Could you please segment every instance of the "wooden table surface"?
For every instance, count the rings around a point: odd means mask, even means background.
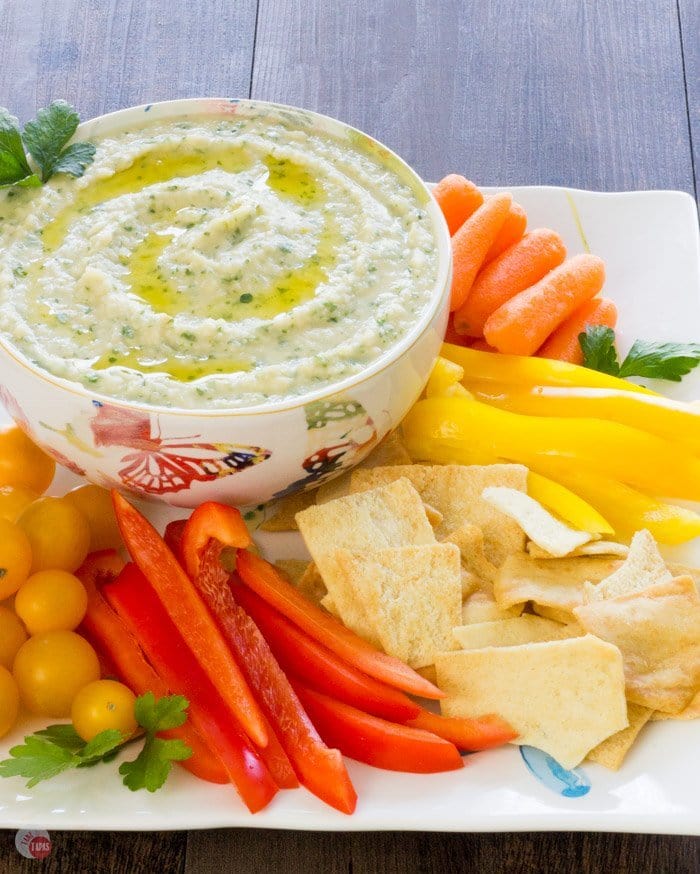
[[[299,105],[335,116],[362,128],[394,148],[429,180],[457,170],[484,184],[561,184],[603,190],[671,188],[697,195],[700,149],[700,0],[198,0],[0,0],[0,103],[24,120],[57,97],[73,102],[83,118],[135,104],[172,98],[207,95],[252,97]],[[396,833],[326,834],[240,830],[143,834],[53,832],[53,853],[43,862],[24,860],[14,851],[14,832],[0,831],[0,872],[193,872],[439,872],[473,869],[486,874],[498,872],[700,872],[700,842],[695,838],[591,834],[457,835]]]

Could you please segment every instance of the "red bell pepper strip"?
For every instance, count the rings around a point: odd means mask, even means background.
[[[232,588],[235,598],[253,619],[263,634],[279,664],[287,674],[292,674],[316,690],[344,702],[365,712],[391,721],[405,722],[420,715],[422,709],[404,693],[382,683],[358,670],[312,638],[260,598],[248,587],[238,584]]]
[[[209,500],[196,508],[186,522],[182,536],[181,546],[185,569],[193,581],[199,572],[202,553],[212,538],[226,546],[238,548],[247,548],[252,542],[249,532],[239,511],[233,507]]]
[[[117,491],[113,490],[112,495],[118,524],[125,544],[132,558],[153,588],[162,606],[184,640],[202,669],[216,688],[227,707],[232,721],[240,723],[246,733],[257,746],[263,747],[268,743],[263,715],[238,665],[233,658],[219,628],[199,596],[192,582],[154,527]]]
[[[273,779],[279,789],[294,789],[299,787],[299,782],[291,763],[270,722],[266,720],[266,726],[268,733],[268,745],[264,748],[256,750],[270,772]]]
[[[465,718],[447,717],[422,709],[418,717],[406,721],[405,725],[431,732],[454,744],[459,749],[465,751],[476,751],[495,748],[513,740],[519,735],[508,723],[499,716],[491,714],[476,718]]]
[[[107,600],[133,634],[149,660],[171,692],[185,695],[189,701],[188,715],[193,725],[219,757],[231,781],[236,787],[249,810],[254,813],[265,807],[277,792],[277,787],[266,766],[239,727],[238,723],[230,717],[229,709],[189,648],[146,578],[134,564],[128,564],[116,580],[104,586],[103,592]]]
[[[218,621],[235,657],[239,658],[245,674],[250,675],[248,664],[252,651],[248,652],[244,633],[229,635],[227,631],[227,625],[222,616],[225,611],[221,605],[219,590],[227,591],[228,574],[223,567],[219,559],[222,546],[216,541],[210,541],[210,548],[204,550],[200,563],[200,571],[195,583],[205,602],[211,601],[208,605]],[[269,719],[265,716],[265,723],[268,736],[268,745],[263,749],[258,750],[279,789],[297,788],[299,784],[295,771]],[[255,685],[250,683],[259,700],[261,700],[260,694]],[[245,616],[246,623],[250,623],[249,617]],[[233,623],[235,627],[237,618],[233,617]]]
[[[229,583],[229,575],[219,561],[222,544],[213,540],[200,556],[200,572],[194,581],[197,589],[219,623],[235,657],[239,660],[248,680],[301,783],[331,806],[345,813],[353,813],[357,798],[340,753],[326,747],[300,702],[262,634],[253,620],[235,601]]]
[[[312,690],[298,681],[292,680],[295,690],[321,735],[327,743],[338,747],[344,755],[373,766],[389,770],[417,773],[433,773],[463,768],[463,761],[456,747],[452,744],[427,731],[393,723],[367,714],[355,708]]]
[[[166,544],[174,554],[180,564],[184,567],[184,560],[182,552],[182,537],[186,523],[186,519],[178,519],[167,524],[163,534],[163,538]]]
[[[125,562],[112,550],[91,554],[76,572],[88,591],[88,607],[80,630],[90,640],[101,659],[105,659],[113,668],[115,674],[138,696],[150,691],[158,698],[170,694],[169,689],[146,660],[138,643],[126,626],[105,600],[95,585],[95,581],[104,584],[116,578]],[[158,733],[163,737],[180,739],[192,749],[192,756],[178,763],[199,778],[216,783],[229,783],[228,777],[219,759],[208,747],[189,721],[180,727]]]
[[[444,693],[401,661],[378,650],[348,629],[339,621],[310,602],[279,574],[271,564],[246,550],[239,550],[236,569],[242,581],[268,603],[305,631],[311,637],[363,672],[391,686],[416,695],[434,699],[446,697]]]

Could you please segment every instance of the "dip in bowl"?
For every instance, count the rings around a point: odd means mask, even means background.
[[[246,505],[317,484],[358,462],[403,416],[420,391],[439,348],[447,313],[450,265],[449,238],[445,223],[426,186],[397,156],[366,135],[339,122],[303,110],[252,101],[205,99],[168,102],[121,111],[83,124],[76,135],[97,145],[95,160],[79,180],[58,175],[41,188],[0,192],[0,397],[38,443],[94,481],[189,507],[210,498]]]

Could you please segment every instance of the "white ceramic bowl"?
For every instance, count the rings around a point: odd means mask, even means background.
[[[187,410],[116,401],[39,369],[0,340],[0,399],[27,433],[59,461],[94,482],[179,506],[193,507],[205,500],[218,500],[243,506],[264,502],[276,496],[316,486],[360,462],[389,431],[396,427],[420,394],[440,347],[447,321],[451,271],[450,239],[444,218],[424,183],[393,153],[373,139],[336,120],[307,111],[265,103],[211,98],[172,101],[126,109],[82,123],[76,136],[81,139],[100,137],[143,124],[145,115],[162,120],[260,110],[298,114],[305,126],[357,141],[359,135],[390,164],[424,190],[438,254],[437,280],[427,310],[408,334],[360,373],[323,389],[269,405],[228,410]]]

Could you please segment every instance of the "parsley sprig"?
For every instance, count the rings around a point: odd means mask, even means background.
[[[26,779],[28,789],[71,768],[91,767],[101,762],[111,762],[127,745],[143,739],[143,746],[135,759],[123,762],[119,768],[124,784],[133,791],[144,788],[153,793],[165,783],[174,761],[187,760],[193,752],[182,740],[158,738],[156,733],[182,725],[186,719],[187,699],[178,695],[167,696],[156,700],[154,694],[149,692],[136,699],[134,712],[137,721],[143,731],[131,738],[126,738],[117,729],[104,730],[86,743],[69,723],[52,725],[25,738],[23,744],[10,748],[10,758],[0,762],[0,777],[20,776]]]
[[[82,142],[68,143],[75,133],[79,122],[79,116],[73,107],[64,100],[56,100],[47,108],[38,111],[36,119],[27,123],[21,132],[18,120],[6,109],[0,106],[0,187],[14,186],[33,187],[41,185],[57,173],[64,173],[76,177],[82,176],[86,168],[93,160],[96,149],[92,143]]]
[[[579,334],[579,340],[584,356],[584,366],[605,373],[624,378],[633,376],[667,380],[678,382],[700,364],[700,343],[679,343],[636,340],[624,360],[620,364],[615,345],[615,333],[611,328],[603,326],[589,326],[584,333]]]

